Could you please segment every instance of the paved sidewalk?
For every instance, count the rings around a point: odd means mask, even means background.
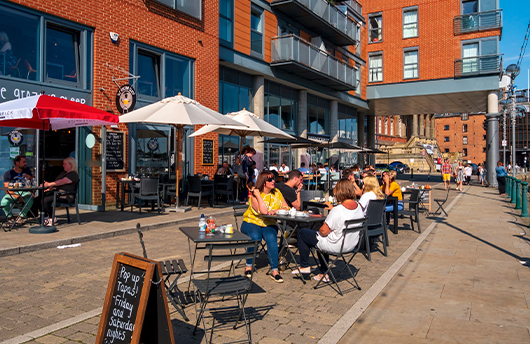
[[[474,187],[465,187],[463,196],[444,219],[439,223],[402,268],[343,337],[340,344],[367,343],[530,343],[530,288],[530,242],[528,220],[522,221],[517,210],[493,189]]]

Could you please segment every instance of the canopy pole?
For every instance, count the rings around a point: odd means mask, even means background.
[[[179,171],[181,146],[180,141],[180,133],[184,126],[180,124],[178,125],[174,125],[176,129],[176,141],[177,147],[175,156],[176,162],[175,160],[176,186],[176,194],[175,207],[173,208],[170,207],[169,211],[171,211],[183,213],[191,210],[191,207],[180,207],[179,192]]]

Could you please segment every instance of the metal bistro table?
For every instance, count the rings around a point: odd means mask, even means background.
[[[6,195],[8,195],[12,198],[15,203],[19,201],[9,192],[13,192],[19,196],[24,192],[31,192],[33,195],[33,192],[42,189],[36,186],[31,187],[17,187],[19,188],[11,187],[0,187],[0,191],[1,190],[5,191]],[[24,204],[16,218],[14,222],[10,225],[9,231],[12,230],[16,222],[20,217],[22,212],[27,208],[30,198],[28,200],[24,200]],[[15,207],[14,204],[10,211],[6,215],[8,218],[12,213]],[[30,208],[30,212],[34,218],[36,218]],[[4,227],[4,223],[2,223],[1,228],[5,230]]]
[[[312,224],[318,222],[324,222],[327,216],[319,215],[315,215],[307,217],[291,217],[288,215],[260,215],[264,218],[274,219],[282,223],[279,227],[281,235],[280,239],[281,247],[279,254],[279,258],[285,251],[285,257],[288,253],[291,259],[295,266],[295,269],[299,271],[299,266],[295,258],[294,254],[289,248],[289,241],[298,228],[302,228],[302,225],[307,225]],[[287,222],[295,223],[295,226],[290,233],[287,230]],[[306,285],[306,281],[301,277],[302,282]],[[286,238],[285,233],[289,233]],[[289,260],[286,265],[289,266]]]
[[[124,211],[125,197],[125,193],[127,185],[129,186],[129,190],[133,189],[134,184],[138,183],[139,185],[140,181],[138,180],[122,180],[124,179],[117,181],[117,190],[116,194],[121,196],[120,197],[116,197],[116,205],[117,209],[121,203],[121,211]],[[121,195],[120,192],[120,185],[121,187]]]
[[[191,276],[193,276],[194,272],[194,266],[196,255],[197,249],[205,249],[206,244],[211,243],[217,243],[240,242],[251,241],[252,239],[248,236],[240,232],[235,230],[232,234],[227,234],[219,232],[215,232],[214,234],[208,234],[205,232],[200,232],[198,226],[193,227],[179,227],[180,231],[186,235],[188,239],[189,252],[190,256],[191,268]],[[195,243],[195,249],[192,254],[192,247],[191,242]],[[188,293],[191,286],[191,277],[188,285]],[[205,246],[199,246],[203,243]]]

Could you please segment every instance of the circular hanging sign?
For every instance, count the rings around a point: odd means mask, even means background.
[[[158,149],[159,145],[159,144],[156,138],[152,138],[147,142],[147,146],[149,150],[154,151]]]
[[[136,102],[136,92],[132,86],[127,84],[120,87],[116,95],[116,104],[118,111],[122,114],[126,113],[133,110],[135,106]]]
[[[22,133],[16,130],[12,130],[14,131],[9,132],[8,136],[8,140],[10,144],[16,147],[20,145],[23,141],[23,137]]]
[[[86,140],[86,144],[87,148],[92,149],[94,147],[96,140],[94,135],[90,133],[90,134],[87,135]]]

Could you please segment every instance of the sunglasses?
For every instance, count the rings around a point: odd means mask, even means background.
[[[275,178],[271,178],[273,177],[269,178],[268,177],[267,182],[269,182],[275,181]]]

